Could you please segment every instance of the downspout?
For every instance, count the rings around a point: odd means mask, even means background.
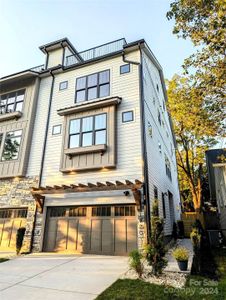
[[[39,177],[38,184],[40,188],[41,185],[42,178],[43,172],[44,162],[46,149],[47,141],[48,131],[49,127],[50,115],[52,103],[53,93],[54,87],[55,77],[52,72],[52,70],[51,69],[50,74],[52,77],[51,89],[50,94],[49,100],[48,113],[47,118],[45,131],[44,140],[42,151],[41,163]]]
[[[151,230],[150,215],[150,205],[149,188],[148,173],[147,152],[146,142],[145,129],[144,107],[143,83],[143,77],[142,73],[143,69],[142,64],[142,53],[140,44],[139,42],[139,46],[141,62],[137,62],[128,60],[125,57],[125,55],[124,50],[122,54],[123,62],[133,64],[138,66],[139,70],[139,82],[140,100],[140,104],[141,120],[142,124],[141,129],[141,140],[142,156],[144,164],[143,165],[143,173],[144,179],[143,192],[145,197],[146,211],[146,215],[147,235],[147,242],[149,242],[150,234]]]

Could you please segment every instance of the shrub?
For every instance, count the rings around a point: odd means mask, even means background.
[[[23,244],[23,240],[26,229],[23,227],[22,227],[17,230],[16,241],[16,251],[17,255],[19,254]]]
[[[200,253],[201,241],[201,237],[202,237],[200,233],[199,234],[199,229],[194,227],[190,235],[190,236],[193,246],[194,255],[193,260],[192,273],[195,274],[200,274],[201,270],[201,260]]]
[[[165,268],[167,264],[167,260],[165,259],[166,249],[164,243],[164,238],[163,231],[164,229],[163,224],[163,220],[159,218],[158,209],[158,201],[159,200],[155,199],[152,204],[151,228],[151,232],[150,243],[146,246],[144,250],[145,250],[146,258],[148,262],[152,267],[152,273],[157,276],[162,273],[163,269]]]
[[[172,252],[172,256],[178,261],[187,261],[189,257],[189,252],[187,248],[183,247],[178,247]]]
[[[173,225],[172,236],[175,241],[176,241],[178,237],[177,229],[177,225],[174,221]]]
[[[179,220],[177,222],[178,230],[178,234],[179,238],[184,238],[184,225],[183,221]]]
[[[134,270],[135,270],[139,277],[140,278],[141,278],[143,274],[144,268],[142,260],[143,256],[138,250],[134,250],[129,253],[130,262],[129,260],[129,263],[130,267]]]

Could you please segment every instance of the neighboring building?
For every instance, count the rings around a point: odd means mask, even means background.
[[[46,56],[45,65],[5,77],[0,80],[1,88],[1,102],[0,129],[2,133],[0,171],[0,207],[0,250],[14,247],[16,229],[20,226],[26,226],[24,249],[36,251],[75,251],[87,253],[110,254],[126,254],[147,242],[147,237],[150,231],[150,219],[151,203],[154,198],[158,198],[160,202],[160,214],[165,220],[165,236],[171,236],[173,222],[180,218],[180,204],[175,153],[175,146],[171,123],[166,107],[167,100],[162,68],[143,39],[129,44],[122,39],[78,53],[68,39],[66,38],[39,47]],[[6,144],[14,142],[13,154]]]
[[[206,155],[208,171],[209,185],[210,188],[211,202],[216,203],[218,211],[220,224],[223,233],[226,238],[226,149],[212,149],[214,150],[210,150],[206,151]]]

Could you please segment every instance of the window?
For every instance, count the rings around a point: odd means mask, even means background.
[[[164,193],[162,193],[162,205],[163,213],[163,217],[166,218],[166,213],[165,204],[165,200]]]
[[[86,207],[77,207],[75,208],[70,208],[69,211],[69,217],[85,217],[86,215],[86,211],[87,211]]]
[[[107,125],[107,115],[105,114],[101,114],[99,115],[86,117],[78,119],[74,119],[70,121],[69,132],[69,142],[68,147],[70,148],[83,147],[95,145],[106,144],[106,137],[107,133],[106,129]]]
[[[115,216],[135,216],[135,206],[115,206]]]
[[[65,217],[66,215],[66,208],[62,207],[54,207],[56,208],[51,208],[50,211],[50,217]]]
[[[96,217],[97,216],[111,216],[111,207],[109,206],[99,206],[95,207],[92,207],[92,216]]]
[[[1,220],[3,218],[11,218],[13,213],[13,210],[6,209],[2,209],[1,211],[0,209],[0,216]]]
[[[123,74],[131,72],[130,71],[130,64],[126,64],[121,66],[120,67],[120,74]]]
[[[56,135],[61,134],[61,131],[62,125],[55,125],[54,127],[53,125],[52,131],[52,135]]]
[[[59,86],[59,90],[63,90],[68,88],[68,81],[63,81],[65,82],[60,82]]]
[[[3,161],[17,160],[19,155],[20,143],[21,145],[22,130],[18,130],[16,131],[12,131],[7,133],[6,135],[4,147],[3,151],[2,160]]]
[[[27,216],[27,209],[18,209],[14,210],[14,218],[26,218]]]
[[[108,70],[82,77],[78,78],[76,81],[76,102],[81,102],[98,98],[109,96],[110,92],[110,72],[111,71]]]
[[[27,216],[27,209],[1,209],[0,212],[0,219],[5,218],[26,218]]]
[[[161,114],[159,110],[158,111],[158,119],[160,126],[162,122],[161,119]]]
[[[170,161],[169,160],[167,156],[165,154],[165,163],[166,173],[169,179],[172,180],[171,169]]]
[[[24,99],[25,90],[20,90],[15,92],[6,94],[0,96],[0,114],[3,114],[18,111],[22,111]]]
[[[158,199],[158,189],[155,185],[154,187],[154,198],[157,199]]]
[[[123,123],[130,122],[134,120],[134,112],[132,111],[126,111],[128,112],[123,112],[122,115],[122,121]]]

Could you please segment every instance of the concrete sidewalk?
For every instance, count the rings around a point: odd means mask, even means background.
[[[20,300],[39,300],[43,298],[46,300],[77,300],[94,299],[103,291],[108,287],[122,274],[128,269],[128,257],[85,255],[36,255],[32,254],[9,261],[0,264],[0,300],[7,300],[15,299]]]
[[[188,269],[187,271],[180,271],[176,260],[172,257],[172,252],[174,248],[170,249],[167,254],[166,257],[168,261],[168,264],[164,271],[169,272],[175,272],[190,273],[191,271],[192,262],[193,258],[193,247],[190,239],[182,239],[177,241],[177,247],[184,247],[188,249],[189,251]]]

